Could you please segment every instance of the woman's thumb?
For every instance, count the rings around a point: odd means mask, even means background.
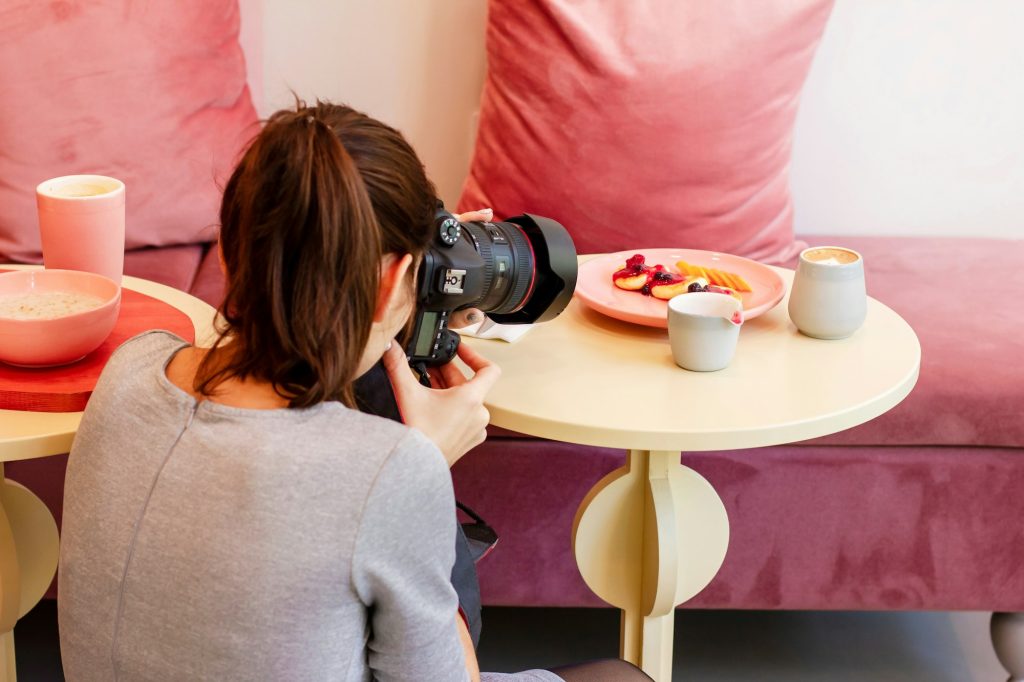
[[[406,357],[398,341],[392,341],[382,357],[383,364],[393,386],[396,391],[407,389],[412,385],[419,385],[410,368]]]

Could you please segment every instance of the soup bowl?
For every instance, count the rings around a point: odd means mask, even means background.
[[[108,337],[117,323],[121,298],[120,287],[109,278],[89,272],[68,270],[41,269],[37,270],[19,270],[0,273],[0,362],[24,367],[44,367],[68,364],[83,358],[101,345]]]

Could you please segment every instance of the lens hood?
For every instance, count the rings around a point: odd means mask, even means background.
[[[562,225],[550,218],[529,214],[510,217],[504,221],[515,224],[524,232],[532,248],[536,271],[532,292],[523,306],[515,312],[504,314],[489,313],[488,317],[501,324],[527,324],[546,321],[557,317],[568,305],[574,293],[578,271],[576,248],[570,235]]]

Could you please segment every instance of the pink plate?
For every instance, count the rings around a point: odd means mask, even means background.
[[[709,251],[686,249],[655,248],[624,251],[596,257],[580,265],[575,294],[586,305],[601,313],[626,322],[661,328],[667,328],[667,301],[620,289],[613,284],[612,274],[625,266],[626,259],[637,253],[644,255],[648,265],[662,264],[671,272],[678,272],[675,262],[683,260],[693,265],[724,270],[742,277],[751,285],[753,292],[743,293],[744,318],[749,320],[773,308],[785,295],[785,285],[781,277],[771,268],[755,261],[737,256]]]

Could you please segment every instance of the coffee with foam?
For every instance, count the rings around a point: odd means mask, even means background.
[[[79,198],[106,195],[119,189],[119,183],[97,179],[76,179],[59,180],[41,188],[45,192],[55,197],[68,198]]]
[[[859,260],[859,255],[854,252],[839,248],[823,247],[825,248],[812,249],[804,252],[803,258],[813,263],[825,265],[845,265],[853,263]]]

